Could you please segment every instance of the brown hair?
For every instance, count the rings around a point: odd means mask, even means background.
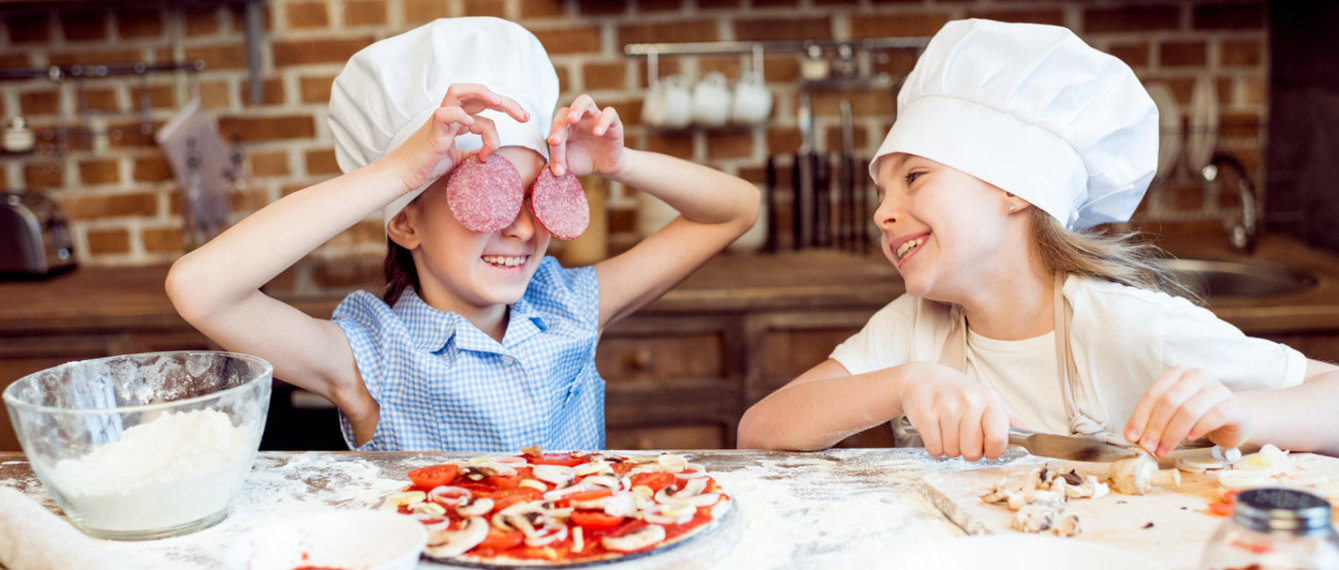
[[[382,299],[388,306],[394,306],[406,288],[413,287],[415,291],[419,289],[419,277],[410,251],[397,244],[388,237],[387,242],[387,253],[383,265],[383,272],[386,282],[382,295]]]
[[[1149,289],[1187,298],[1197,304],[1204,304],[1198,294],[1176,281],[1165,267],[1158,263],[1158,259],[1169,257],[1162,249],[1142,239],[1137,232],[1121,232],[1110,226],[1105,226],[1070,232],[1046,212],[1034,207],[1031,212],[1034,243],[1043,262],[1053,271],[1090,276],[1130,286]]]

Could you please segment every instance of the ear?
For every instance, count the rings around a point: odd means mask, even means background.
[[[1004,192],[1004,201],[1003,203],[1006,214],[1012,214],[1024,211],[1032,205],[1027,201],[1022,199],[1011,193]]]
[[[419,245],[420,239],[416,229],[416,216],[411,216],[412,204],[400,210],[387,224],[386,229],[388,237],[398,245],[408,250],[413,250]]]

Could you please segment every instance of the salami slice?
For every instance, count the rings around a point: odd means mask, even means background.
[[[532,188],[531,203],[536,217],[552,235],[561,239],[573,239],[585,232],[590,220],[589,206],[579,179],[568,170],[562,177],[554,177],[547,165],[539,174]]]
[[[490,233],[499,230],[514,222],[523,204],[524,190],[520,174],[511,162],[495,153],[482,163],[473,157],[465,160],[454,169],[448,178],[446,191],[449,206],[458,221],[473,232]]]

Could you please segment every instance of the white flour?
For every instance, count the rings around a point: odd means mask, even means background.
[[[110,531],[126,531],[163,529],[192,522],[224,510],[244,480],[255,448],[244,429],[232,425],[228,415],[215,410],[206,409],[180,413],[167,413],[151,421],[125,430],[120,440],[99,447],[79,458],[62,460],[55,465],[50,475],[53,483],[77,512],[85,526]]]

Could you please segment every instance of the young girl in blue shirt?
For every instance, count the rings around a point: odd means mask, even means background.
[[[539,40],[516,24],[494,18],[442,19],[372,45],[355,55],[333,85],[329,118],[343,175],[290,194],[253,214],[174,264],[165,286],[182,316],[225,349],[257,355],[273,363],[276,377],[326,397],[338,407],[343,434],[351,449],[509,451],[533,444],[556,450],[604,448],[604,383],[594,365],[599,331],[662,295],[748,229],[756,218],[759,196],[753,184],[706,167],[664,155],[625,148],[623,124],[614,108],[600,108],[585,94],[554,114],[558,92],[557,76]],[[544,168],[552,174],[598,175],[655,196],[678,210],[681,216],[625,252],[587,267],[565,268],[546,254],[555,221],[531,204],[532,187]],[[362,290],[346,297],[329,320],[312,316],[262,293],[260,287],[336,234],[382,210],[389,249],[385,265],[389,287],[380,298]],[[482,166],[492,173],[512,169],[520,177],[482,176],[469,186],[447,184],[455,168]],[[503,196],[524,192],[524,203],[515,215],[494,205]],[[481,219],[495,218],[504,211],[501,229],[479,231]]]
[[[869,168],[881,195],[875,217],[883,252],[901,275],[907,289],[821,362],[749,409],[739,423],[739,446],[819,450],[859,431],[905,417],[919,432],[929,453],[976,460],[1003,454],[1010,425],[1136,445],[1163,457],[1184,441],[1206,437],[1223,447],[1266,442],[1294,450],[1339,453],[1339,366],[1308,359],[1288,346],[1245,335],[1204,308],[1163,291],[1167,284],[1146,247],[1100,228],[1101,224],[1127,221],[1147,189],[1157,165],[1158,121],[1156,106],[1128,66],[1058,26],[967,20],[948,23],[931,41],[898,95],[898,116]]]

